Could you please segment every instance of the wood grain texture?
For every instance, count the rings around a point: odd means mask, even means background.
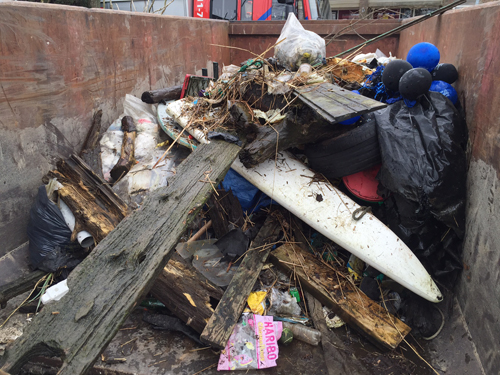
[[[262,246],[276,242],[281,227],[275,218],[269,215],[239,267],[232,279],[216,309],[207,324],[201,335],[200,340],[213,347],[220,349],[225,348],[227,342],[246,304],[247,299],[271,250],[271,246]]]
[[[371,112],[375,110],[383,108],[388,105],[380,102],[351,92],[331,83],[326,82],[320,84],[304,86],[294,90],[294,94],[299,97],[302,101],[313,109],[316,113],[327,121],[333,123],[345,120],[355,116]]]
[[[141,208],[126,217],[68,277],[69,293],[59,301],[53,303],[53,309],[44,309],[26,329],[22,336],[9,347],[0,361],[1,368],[12,374],[18,374],[22,366],[31,357],[38,355],[62,357],[63,363],[58,375],[74,375],[86,373],[102,351],[116,333],[139,299],[147,292],[168,261],[176,244],[190,222],[214,190],[210,184],[200,182],[206,171],[210,171],[210,179],[219,183],[241,149],[235,145],[214,141],[209,144],[198,147],[179,167],[168,187],[160,188],[150,193]],[[55,310],[59,311],[58,316],[50,313]]]
[[[71,157],[65,160],[60,160],[57,164],[57,170],[49,172],[48,177],[55,178],[63,185],[63,189],[57,190],[59,195],[72,211],[76,219],[75,227],[72,238],[81,230],[85,230],[91,233],[96,243],[100,241],[110,233],[128,213],[128,206],[123,202],[103,179],[93,172],[87,164],[76,155],[72,155]]]
[[[294,271],[298,277],[303,288],[310,293],[322,303],[333,310],[337,314],[351,327],[377,346],[384,349],[395,349],[411,329],[405,324],[394,316],[389,314],[386,310],[369,298],[362,292],[351,284],[337,276],[336,272],[323,264],[310,253],[295,245],[287,244],[275,250],[270,257],[271,262],[279,268],[288,273]]]
[[[214,311],[212,304],[217,304],[222,298],[224,291],[210,282],[186,260],[176,253],[175,253],[162,271],[159,277],[156,279],[150,292],[172,312],[189,326],[199,333],[202,332]]]
[[[0,285],[0,308],[5,308],[7,303],[10,299],[23,293],[32,290],[36,284],[46,273],[46,272],[40,270],[36,270],[27,274],[23,276],[18,279],[4,285]]]

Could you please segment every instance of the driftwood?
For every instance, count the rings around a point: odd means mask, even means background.
[[[237,103],[230,108],[234,124],[240,135],[240,139],[245,139],[249,142],[240,155],[241,162],[248,168],[253,167],[270,158],[274,158],[278,151],[330,138],[346,131],[346,127],[335,123],[362,114],[367,113],[386,106],[386,104],[358,95],[349,92],[331,84],[324,83],[319,85],[308,85],[294,93],[301,100],[296,100],[293,106],[289,107],[285,119],[270,125],[260,125],[245,104]]]
[[[62,357],[63,363],[58,375],[76,375],[86,373],[115,334],[141,297],[150,290],[154,281],[168,261],[183,232],[213,191],[213,185],[200,181],[210,170],[210,180],[218,184],[240,151],[238,146],[220,142],[212,142],[207,145],[201,145],[181,164],[168,187],[160,188],[150,193],[139,210],[135,211],[119,224],[70,275],[68,279],[69,293],[59,301],[53,303],[50,308],[43,309],[26,328],[22,336],[9,347],[0,361],[0,367],[13,375],[18,374],[22,366],[32,357],[38,355]],[[59,311],[54,316],[51,311]]]
[[[299,108],[295,108],[293,112],[288,112],[285,119],[270,126],[257,123],[255,118],[246,105],[238,102],[232,106],[230,110],[235,128],[242,140],[246,140],[248,143],[242,151],[240,155],[241,162],[248,168],[254,167],[264,161],[275,156],[277,151],[328,138],[341,134],[345,127],[334,125],[314,114],[313,110],[305,106]]]
[[[132,167],[135,163],[135,142],[137,131],[134,122],[133,118],[130,116],[124,116],[122,119],[122,124],[121,128],[124,133],[121,150],[120,158],[115,166],[111,169],[110,174],[115,182],[119,180],[129,172]]]
[[[80,158],[83,154],[92,150],[96,147],[100,132],[101,126],[102,110],[98,110],[93,116],[92,123],[91,127],[88,133],[81,150],[79,154]]]
[[[186,260],[175,252],[170,260],[152,286],[151,293],[179,318],[199,333],[202,332],[214,311],[215,307],[222,297],[224,291],[210,282]]]
[[[339,276],[336,272],[319,261],[309,252],[302,249],[298,246],[290,244],[285,244],[271,253],[270,260],[277,267],[288,273],[294,273],[299,278],[301,286],[322,303],[333,310],[337,314],[351,327],[377,346],[386,349],[395,349],[410,331],[409,327],[372,300],[357,288]]]
[[[215,311],[210,319],[201,335],[200,340],[213,347],[220,349],[224,348],[246,304],[247,299],[271,250],[272,245],[278,238],[281,227],[276,219],[271,215],[269,215],[239,267],[224,294]]]
[[[79,230],[85,230],[92,234],[96,243],[100,241],[108,235],[128,213],[128,207],[114,192],[104,180],[93,172],[78,156],[73,155],[66,160],[62,160],[57,163],[57,170],[49,172],[48,177],[57,179],[63,185],[63,189],[57,190],[59,195],[72,211],[76,219],[75,229],[73,233],[73,237]]]
[[[231,190],[217,189],[218,194],[213,194],[209,201],[209,205],[210,209],[209,214],[212,222],[212,226],[215,233],[216,238],[220,238],[226,234],[230,229],[229,227],[231,223],[237,227],[242,227],[244,223],[243,211],[238,200],[234,195]]]
[[[341,338],[336,335],[335,330],[330,330],[327,326],[323,312],[322,305],[319,301],[310,294],[306,292],[305,294],[311,318],[315,326],[321,333],[321,344],[323,349],[325,361],[329,375],[347,374],[352,375],[359,375],[368,373],[368,371],[356,357],[354,353],[346,348]]]
[[[5,308],[7,303],[10,299],[23,293],[32,290],[36,284],[46,273],[46,272],[40,270],[36,270],[27,274],[23,276],[18,279],[4,285],[0,286],[0,307]]]
[[[146,91],[142,94],[141,99],[144,102],[150,104],[160,103],[162,101],[176,100],[180,99],[182,89],[182,85],[177,86],[172,87],[155,90],[150,91]]]

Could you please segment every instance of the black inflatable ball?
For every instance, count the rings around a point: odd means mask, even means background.
[[[446,63],[442,63],[437,65],[431,73],[432,77],[434,81],[443,81],[447,83],[452,84],[458,79],[458,72],[455,66],[451,64]]]
[[[382,76],[382,81],[386,88],[393,92],[399,91],[399,82],[404,73],[412,69],[412,65],[406,61],[402,60],[393,60],[387,64],[387,65],[384,69]]]
[[[410,100],[415,100],[422,95],[428,92],[431,86],[432,82],[432,77],[430,73],[426,69],[422,68],[416,68],[408,71],[401,77],[399,84],[399,91],[404,98]]]

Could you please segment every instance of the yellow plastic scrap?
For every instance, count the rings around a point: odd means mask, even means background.
[[[254,314],[262,315],[264,314],[265,306],[265,300],[267,293],[268,292],[262,291],[259,291],[255,292],[251,292],[247,300],[248,305],[251,310]]]

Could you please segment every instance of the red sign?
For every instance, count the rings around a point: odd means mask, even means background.
[[[210,0],[194,0],[193,3],[193,17],[198,18],[210,18]]]

